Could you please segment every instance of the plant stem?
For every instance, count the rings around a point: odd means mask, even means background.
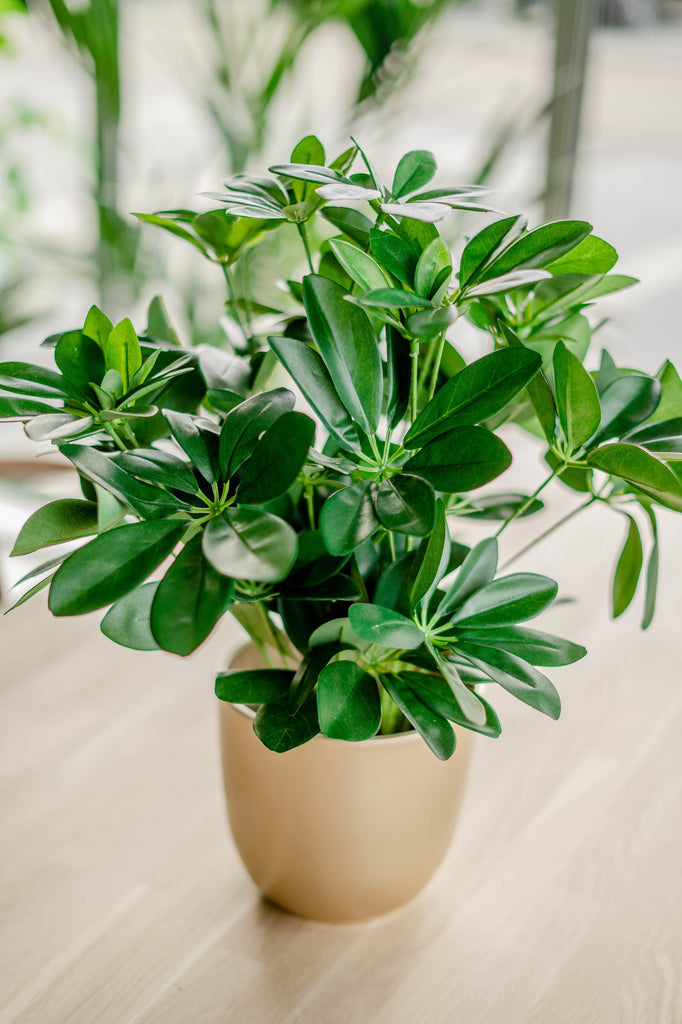
[[[435,361],[433,368],[428,395],[428,399],[430,402],[434,395],[437,383],[443,353],[446,339],[445,331],[443,331],[439,338]]]
[[[500,569],[505,569],[567,522],[580,512],[585,509],[598,500],[597,496],[593,495],[585,502],[575,508],[564,516],[517,552],[502,565]]]
[[[312,487],[305,487],[305,496],[310,526],[311,530],[315,531],[315,523],[314,500]]]
[[[234,288],[234,284],[229,268],[226,263],[220,263],[227,287],[229,300],[235,319],[239,326],[248,345],[252,339],[249,326],[243,321],[236,298],[236,293]]]
[[[565,467],[561,467],[558,469],[554,469],[550,475],[541,483],[537,489],[522,502],[509,519],[505,521],[495,535],[498,538],[504,530],[529,507],[535,499],[542,491],[556,476],[562,472]]]
[[[418,377],[419,342],[412,339],[410,348],[411,368],[411,383],[410,404],[412,421],[416,420],[418,413],[418,392],[419,388]]]
[[[309,239],[305,222],[297,222],[297,228],[303,244],[309,268],[311,273],[315,273],[314,269],[309,244]]]

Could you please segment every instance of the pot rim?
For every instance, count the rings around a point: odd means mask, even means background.
[[[413,727],[410,731],[396,734],[380,735],[359,741],[350,741],[326,736],[320,732],[308,742],[322,741],[326,743],[339,744],[346,746],[356,747],[383,744],[390,740],[395,744],[399,742],[405,743],[424,742],[418,732]],[[220,704],[234,709],[239,713],[252,720],[255,719],[256,713],[252,708],[247,705],[220,700]]]

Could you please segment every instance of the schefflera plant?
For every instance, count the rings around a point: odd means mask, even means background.
[[[498,574],[497,536],[518,518],[541,510],[541,490],[555,479],[586,496],[580,508],[598,502],[626,517],[628,532],[614,580],[614,612],[619,615],[633,598],[644,559],[636,513],[650,522],[653,539],[647,571],[644,625],[653,617],[658,559],[656,508],[682,509],[678,458],[682,458],[682,383],[669,362],[656,377],[618,367],[605,352],[596,374],[583,368],[592,330],[585,312],[596,298],[634,282],[610,272],[617,255],[584,221],[563,221],[528,230],[524,218],[502,216],[465,241],[459,261],[436,226],[455,208],[489,213],[476,186],[427,188],[436,170],[431,153],[407,153],[388,187],[356,146],[327,166],[319,140],[309,136],[267,177],[236,176],[212,197],[223,205],[205,215],[182,211],[151,215],[152,222],[191,243],[225,271],[229,307],[244,339],[228,354],[182,350],[157,301],[141,338],[127,321],[115,328],[98,310],[91,311],[82,330],[53,339],[57,372],[16,364],[0,365],[0,412],[25,420],[28,435],[55,443],[79,473],[85,497],[50,503],[30,518],[16,542],[15,555],[91,536],[78,550],[61,553],[34,571],[55,615],[107,609],[101,628],[112,640],[133,648],[190,654],[228,610],[240,621],[264,655],[262,669],[220,673],[215,690],[220,699],[257,706],[254,728],[267,747],[283,752],[319,734],[354,741],[415,728],[441,759],[455,750],[454,725],[495,736],[501,727],[488,695],[492,683],[555,719],[560,698],[543,669],[570,664],[585,654],[582,646],[524,625],[545,610],[557,596],[557,582],[533,573]],[[308,273],[288,281],[287,308],[264,307],[257,294],[236,294],[233,269],[274,230],[298,232]],[[532,494],[476,492],[506,472],[512,456],[498,429],[514,420],[544,442],[547,473]],[[487,332],[489,351],[467,364],[454,345],[460,316]],[[496,533],[470,549],[456,540],[458,523],[472,518],[497,525]],[[290,375],[314,417],[298,410],[289,387],[264,388],[269,367],[278,362]],[[350,172],[358,156],[365,169]]]

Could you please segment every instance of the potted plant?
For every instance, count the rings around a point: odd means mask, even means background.
[[[211,197],[221,206],[204,213],[183,210],[139,216],[190,243],[221,268],[228,287],[230,350],[181,348],[158,299],[153,301],[144,333],[91,308],[82,327],[51,338],[56,370],[16,362],[0,365],[0,415],[22,420],[29,438],[53,443],[76,469],[84,497],[50,502],[29,518],[16,541],[14,556],[79,540],[26,575],[37,581],[18,603],[49,585],[48,607],[57,617],[106,609],[100,628],[111,639],[128,647],[190,655],[228,611],[240,621],[252,643],[215,681],[222,708],[226,784],[233,831],[246,865],[265,893],[298,913],[329,920],[358,919],[388,910],[414,895],[437,867],[452,833],[472,732],[495,738],[502,729],[493,705],[495,684],[552,718],[560,716],[559,695],[543,669],[570,664],[585,655],[583,646],[525,625],[551,606],[559,586],[549,577],[522,571],[499,575],[497,537],[518,519],[540,512],[542,491],[552,480],[625,518],[627,534],[613,580],[613,615],[620,615],[634,597],[644,560],[639,521],[648,522],[652,538],[646,574],[643,627],[653,618],[658,564],[657,509],[682,510],[682,382],[668,361],[656,376],[617,366],[606,351],[595,373],[583,368],[592,330],[584,311],[598,298],[634,283],[611,272],[616,252],[583,221],[558,221],[529,230],[523,217],[502,215],[453,248],[439,230],[453,210],[492,213],[477,186],[429,187],[437,167],[430,152],[416,151],[403,156],[388,187],[357,144],[327,165],[320,141],[308,136],[267,176],[236,175]],[[235,283],[253,248],[266,243],[274,231],[298,242],[305,274],[287,280],[281,304]],[[519,424],[543,443],[547,471],[531,495],[479,489],[501,477],[511,462],[509,423]],[[460,317],[480,328],[481,354],[467,364],[455,347]],[[489,535],[469,549],[458,537],[471,517],[490,524]]]

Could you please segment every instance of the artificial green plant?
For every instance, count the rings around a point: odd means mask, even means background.
[[[482,203],[484,190],[475,186],[433,186],[436,162],[426,150],[405,154],[388,186],[356,144],[329,163],[320,142],[311,135],[266,176],[237,175],[210,197],[219,207],[145,215],[145,219],[192,245],[225,273],[233,350],[182,349],[158,299],[152,305],[146,330],[139,336],[128,319],[114,325],[94,307],[81,328],[52,338],[56,371],[16,362],[0,365],[0,416],[24,420],[29,437],[53,443],[78,472],[84,497],[53,501],[31,516],[16,541],[15,556],[54,546],[60,552],[26,576],[37,581],[23,598],[49,585],[48,606],[57,617],[106,609],[101,630],[123,646],[188,655],[200,645],[227,611],[235,615],[262,653],[262,669],[222,672],[215,681],[218,698],[257,706],[254,728],[267,747],[282,752],[318,734],[353,741],[415,728],[440,759],[454,753],[455,725],[496,737],[501,725],[490,700],[494,683],[554,719],[560,714],[559,695],[542,668],[571,664],[586,653],[582,646],[524,625],[550,606],[559,589],[554,579],[521,571],[499,576],[497,537],[518,518],[538,513],[543,489],[554,479],[624,518],[628,530],[613,582],[613,613],[618,616],[633,600],[644,561],[639,521],[651,528],[642,625],[653,618],[658,564],[657,510],[682,510],[682,382],[669,361],[655,377],[617,365],[605,351],[596,373],[583,367],[593,329],[586,312],[596,299],[634,283],[611,272],[617,254],[582,221],[559,221],[528,230],[524,217],[501,215]],[[278,308],[233,290],[233,272],[270,230],[300,235],[302,278],[289,274]],[[504,475],[513,457],[499,429],[512,420],[542,439],[548,471],[531,495],[479,489]],[[485,226],[461,241],[459,260],[436,227],[454,208],[488,218]],[[455,345],[461,317],[480,328],[481,355],[467,364]],[[458,539],[460,525],[472,517],[491,524],[490,535],[470,549]]]

